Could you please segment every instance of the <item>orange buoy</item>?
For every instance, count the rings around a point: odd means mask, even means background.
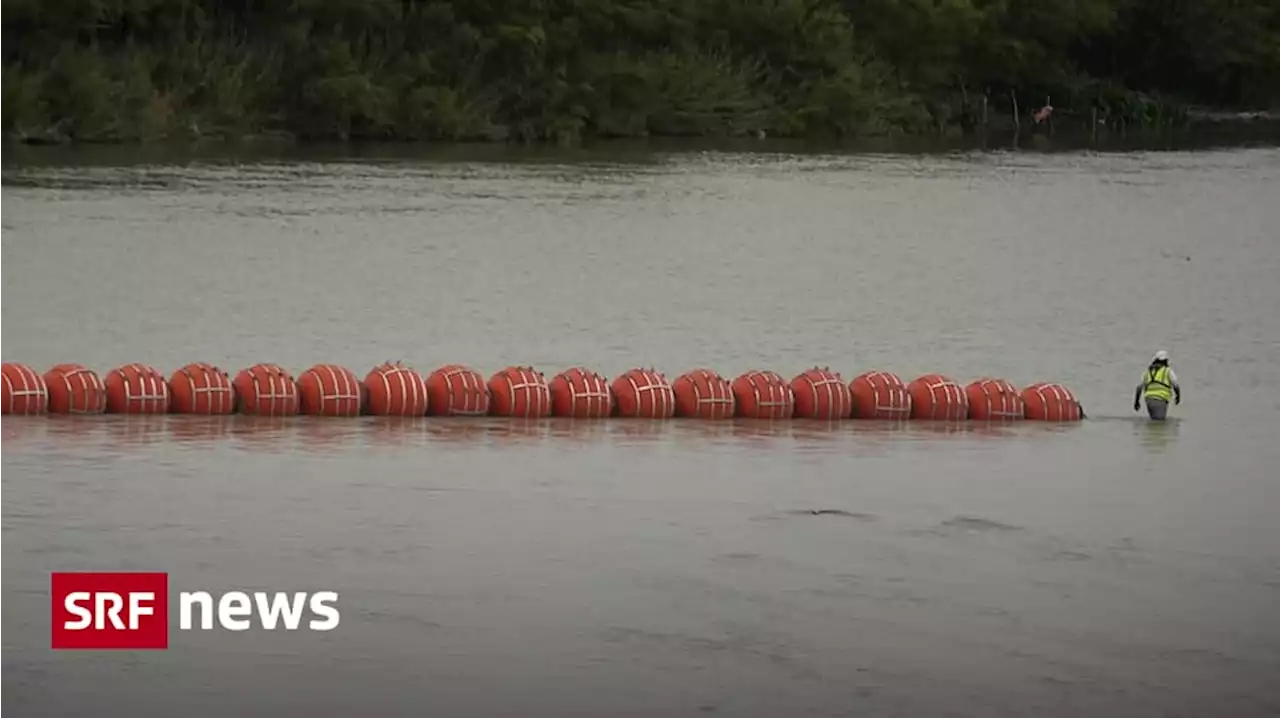
[[[712,370],[704,369],[695,369],[679,376],[671,385],[675,402],[675,415],[679,417],[714,420],[733,418],[736,404],[731,382]]]
[[[964,389],[946,376],[938,374],[927,374],[916,379],[908,385],[908,392],[911,397],[912,407],[910,417],[914,419],[958,421],[968,419],[968,402]]]
[[[48,391],[48,412],[56,414],[99,414],[104,412],[106,407],[106,388],[99,376],[91,370],[79,364],[64,363],[56,365],[46,372],[43,377]]]
[[[422,416],[427,413],[429,402],[426,379],[418,372],[398,362],[393,364],[388,362],[380,365],[371,370],[363,382],[366,409],[369,414],[377,416]]]
[[[675,416],[675,396],[671,385],[663,374],[652,368],[646,369],[635,368],[626,372],[614,380],[612,387],[615,399],[617,416],[628,418],[666,419]]]
[[[4,362],[0,371],[3,376],[3,393],[0,402],[0,414],[32,415],[46,413],[48,406],[48,396],[47,385],[43,377],[25,364]]]
[[[170,400],[168,384],[162,374],[152,366],[136,363],[131,363],[111,370],[104,378],[106,393],[106,412],[114,414],[163,414],[168,412]]]
[[[902,420],[910,417],[912,406],[911,397],[904,382],[895,373],[880,371],[868,371],[854,378],[849,386],[853,404],[851,417],[861,419],[892,420]]]
[[[304,415],[338,417],[354,417],[360,414],[362,403],[361,385],[353,372],[344,367],[331,364],[318,364],[304,371],[297,379],[299,413]]]
[[[792,417],[794,412],[794,395],[791,388],[783,378],[775,372],[754,370],[744,373],[733,380],[732,388],[735,399],[736,414],[741,417],[760,419],[787,419]]]
[[[229,375],[224,371],[210,364],[197,362],[189,364],[174,372],[169,381],[171,400],[170,413],[187,414],[220,415],[233,413],[235,406],[235,392]]]
[[[428,403],[428,410],[432,415],[445,416],[484,416],[490,412],[491,398],[489,390],[482,375],[468,367],[460,365],[446,365],[434,371],[427,377]]]
[[[1079,401],[1070,390],[1060,384],[1048,382],[1032,384],[1021,392],[1021,397],[1025,405],[1025,418],[1032,420],[1061,422],[1070,421],[1078,421],[1082,419]]]
[[[278,365],[269,363],[259,363],[240,371],[236,376],[233,383],[239,404],[240,412],[244,414],[276,417],[297,415],[298,411],[298,391],[296,382],[290,373]]]
[[[794,418],[800,418],[833,420],[849,418],[852,412],[852,396],[849,388],[840,375],[825,368],[815,367],[795,377],[790,384],[794,399]]]
[[[989,421],[1019,420],[1025,418],[1025,405],[1017,389],[1006,380],[994,378],[981,378],[968,385],[965,389],[969,408],[969,415],[972,420]]]
[[[527,418],[540,418],[550,416],[551,406],[549,387],[543,374],[530,367],[518,367],[513,366],[504,369],[494,374],[487,383],[492,401],[490,409],[492,414],[499,416]]]
[[[606,418],[612,414],[613,402],[613,395],[607,379],[598,373],[579,367],[574,367],[554,376],[549,385],[553,416],[572,418]]]

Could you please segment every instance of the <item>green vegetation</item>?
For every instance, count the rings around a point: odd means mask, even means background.
[[[1182,123],[1189,105],[1270,108],[1280,99],[1280,3],[1271,0],[264,0],[4,0],[3,129],[6,136],[27,141],[136,141],[180,137],[231,137],[283,133],[306,139],[495,139],[572,142],[585,137],[751,135],[794,136],[970,131],[984,122],[1012,121],[1016,101],[1021,125],[1049,97],[1056,121],[1146,127]]]

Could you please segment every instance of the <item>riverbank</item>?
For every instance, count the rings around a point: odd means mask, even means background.
[[[768,130],[735,133],[578,136],[551,143],[560,148],[598,146],[628,147],[655,146],[687,148],[758,147],[762,141],[775,145],[827,148],[863,148],[875,151],[909,152],[1008,145],[1016,150],[1047,146],[1070,149],[1095,146],[1107,149],[1130,147],[1189,146],[1280,141],[1280,112],[1238,110],[1190,109],[1179,123],[1162,126],[1132,126],[1116,121],[1109,122],[1093,113],[1088,120],[1069,112],[1039,124],[1031,116],[1016,119],[1008,115],[991,118],[985,126],[966,128],[955,126],[929,127],[912,132],[894,131],[848,136],[771,135]],[[287,147],[320,148],[337,145],[357,147],[383,146],[516,145],[535,146],[547,143],[510,143],[503,135],[424,139],[387,137],[308,136],[282,130],[262,132],[164,133],[136,137],[100,136],[77,138],[51,130],[38,131],[16,128],[3,134],[4,145],[9,148],[74,147],[83,152],[88,147],[129,146],[132,153],[140,147],[158,147],[163,152],[175,147],[256,148],[277,149]]]
[[[976,152],[1022,152],[1042,154],[1069,152],[1123,153],[1130,152],[1199,151],[1246,147],[1280,147],[1280,122],[1203,122],[1165,131],[1145,130],[1088,133],[1081,130],[1036,128],[1028,132],[1000,131],[971,135],[910,135],[829,140],[770,138],[648,138],[587,140],[570,147],[540,144],[527,145],[487,142],[339,142],[305,141],[279,135],[191,141],[159,141],[139,145],[115,143],[24,144],[8,140],[0,144],[0,163],[5,169],[5,185],[22,184],[22,168],[75,167],[179,166],[195,163],[362,162],[597,163],[647,165],[677,154],[708,153],[786,154],[799,157],[817,155],[933,155]]]
[[[926,124],[919,128],[847,134],[813,133],[774,134],[762,128],[752,132],[589,134],[548,142],[514,142],[505,134],[461,134],[455,137],[408,138],[393,136],[354,136],[276,131],[155,133],[145,137],[94,136],[73,138],[58,132],[12,132],[0,146],[0,160],[41,157],[110,157],[112,163],[131,156],[284,157],[340,156],[345,157],[423,157],[461,155],[470,158],[492,156],[504,161],[539,156],[563,157],[565,152],[581,151],[619,156],[698,151],[763,152],[882,152],[886,154],[925,154],[974,150],[1075,151],[1196,150],[1225,146],[1280,145],[1280,112],[1192,108],[1181,111],[1176,122],[1134,123],[1089,111],[1058,110],[1040,123],[1032,115],[988,114],[981,125]]]
[[[847,139],[865,137],[983,135],[1016,124],[1019,132],[1104,127],[1113,132],[1180,127],[1194,122],[1190,107],[1273,108],[1280,105],[1280,12],[1268,0],[1208,1],[1183,9],[1155,0],[1099,0],[1066,6],[1053,0],[992,4],[960,0],[926,8],[889,0],[699,0],[584,0],[540,4],[447,0],[352,3],[341,0],[303,0],[285,5],[182,0],[90,5],[74,18],[46,3],[16,0],[4,6],[3,134],[12,141],[35,144],[164,142],[278,136],[300,141],[464,141],[572,145],[601,139],[658,137]],[[1032,119],[1039,111],[1055,126]]]
[[[105,81],[106,90],[81,95],[83,105],[61,110],[41,94],[40,81],[7,69],[3,140],[8,143],[35,146],[66,145],[243,144],[494,143],[524,145],[548,144],[566,147],[613,141],[687,141],[698,143],[739,140],[794,140],[824,144],[874,141],[896,143],[1000,142],[1001,136],[1023,137],[1064,135],[1097,137],[1157,136],[1209,126],[1266,129],[1280,122],[1280,116],[1267,111],[1191,110],[1173,102],[1120,90],[1124,106],[1049,107],[1049,97],[1040,105],[1019,105],[1016,91],[1005,97],[962,98],[954,108],[944,94],[925,96],[884,88],[866,102],[878,105],[855,116],[836,116],[838,105],[798,110],[762,96],[750,109],[610,109],[605,112],[629,116],[623,123],[590,116],[571,121],[560,118],[510,121],[478,114],[446,126],[439,108],[423,111],[408,121],[397,109],[378,119],[357,120],[348,107],[331,109],[341,120],[319,114],[300,119],[246,108],[236,114],[180,102],[149,89],[140,95]],[[833,115],[819,122],[802,118],[810,110]],[[708,107],[725,104],[713,96],[699,100]],[[658,103],[680,103],[667,97]]]

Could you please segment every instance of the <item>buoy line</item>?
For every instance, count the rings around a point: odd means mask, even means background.
[[[1068,388],[1053,382],[1036,383],[1019,390],[1005,379],[982,377],[963,387],[944,374],[925,374],[906,384],[894,372],[867,371],[846,382],[840,373],[814,366],[788,381],[774,371],[751,370],[730,380],[707,368],[689,370],[672,381],[655,368],[634,368],[611,380],[585,367],[568,368],[547,380],[544,373],[528,366],[509,366],[485,379],[477,370],[461,364],[447,364],[425,375],[400,362],[377,365],[361,381],[351,370],[336,364],[316,364],[296,377],[276,363],[258,363],[231,375],[212,364],[196,362],[180,368],[167,378],[153,366],[134,362],[111,369],[103,376],[80,364],[57,364],[41,375],[24,363],[3,363],[3,415],[91,414],[168,414],[356,417],[362,415],[391,416],[471,416],[670,419],[862,419],[968,421],[1078,421],[1084,417],[1079,401]]]

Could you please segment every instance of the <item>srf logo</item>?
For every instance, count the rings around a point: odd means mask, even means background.
[[[52,573],[51,585],[52,649],[164,649],[168,648],[168,573],[68,573]]]
[[[52,649],[167,649],[169,634],[169,584],[167,572],[147,573],[53,573],[51,589]],[[341,616],[336,604],[340,596],[334,591],[303,592],[229,591],[216,594],[205,591],[183,591],[177,593],[178,630],[184,631],[220,629],[237,632],[258,629],[268,631],[285,630],[332,631],[340,624]]]

